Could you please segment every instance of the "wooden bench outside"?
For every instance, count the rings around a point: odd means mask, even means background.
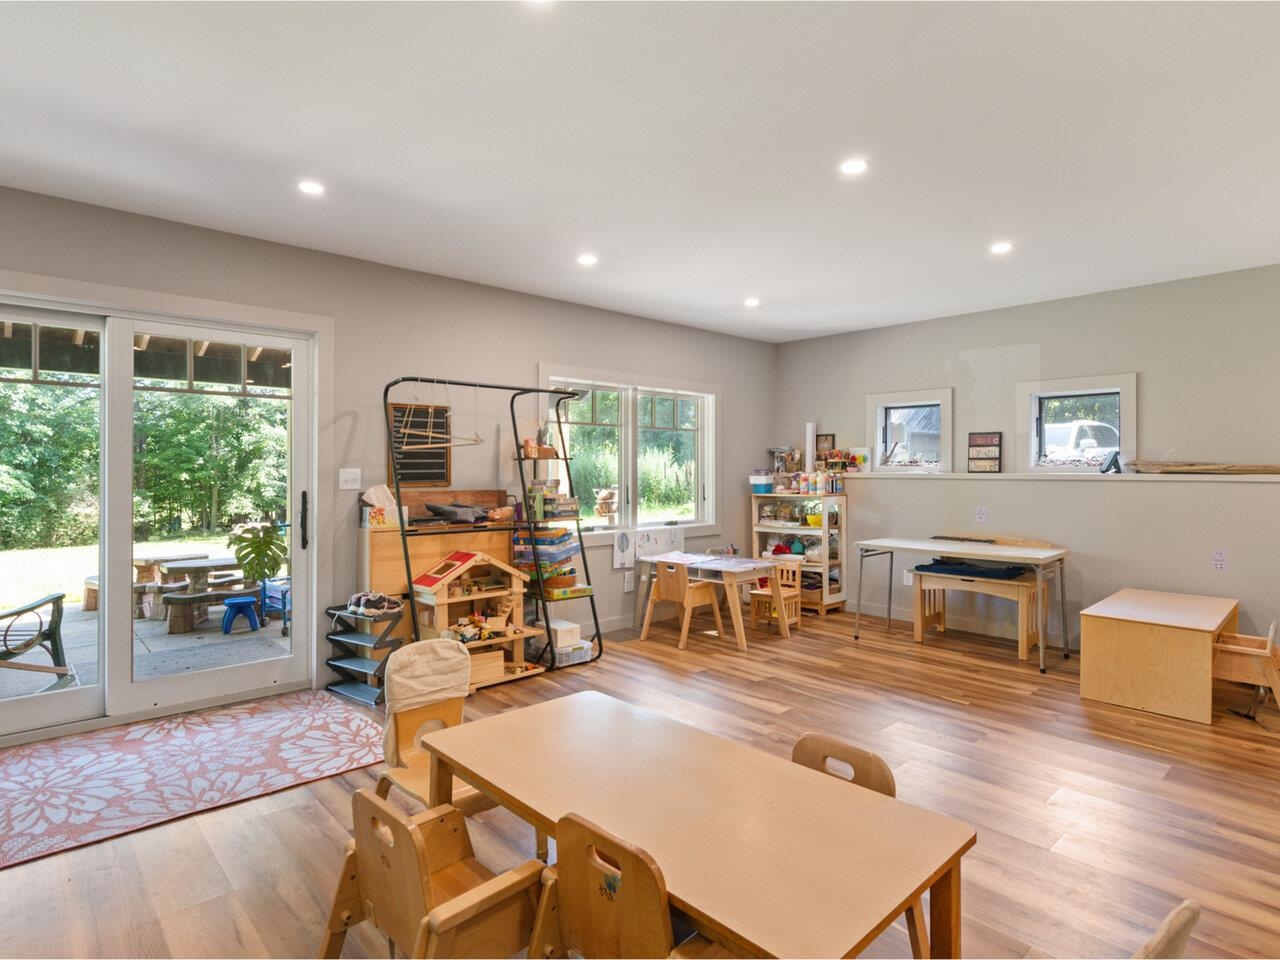
[[[98,575],[90,575],[85,578],[84,585],[84,596],[82,604],[82,610],[88,612],[97,611],[99,607],[100,579]],[[145,603],[147,589],[152,585],[147,582],[135,582],[133,586],[134,600],[134,619],[144,619],[147,614]]]
[[[1026,573],[1015,579],[1005,580],[914,571],[914,638],[917,643],[923,643],[925,630],[932,625],[940,634],[945,632],[945,591],[953,590],[998,597],[1015,601],[1018,606],[1018,659],[1028,661],[1030,647],[1040,643],[1039,617],[1036,602],[1036,576],[1032,573]],[[1042,598],[1047,604],[1048,588],[1046,579]]]
[[[208,619],[208,607],[231,598],[252,595],[256,598],[256,587],[251,590],[210,590],[199,593],[179,592],[164,593],[161,597],[161,601],[168,610],[168,634],[174,634],[193,632],[198,624]]]

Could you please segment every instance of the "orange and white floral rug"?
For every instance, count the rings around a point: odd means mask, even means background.
[[[263,795],[382,761],[382,729],[365,715],[327,691],[302,691],[239,704],[105,729],[0,750],[0,868],[231,803]]]

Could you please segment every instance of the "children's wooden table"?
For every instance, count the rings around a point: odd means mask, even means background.
[[[753,584],[760,578],[768,578],[776,607],[781,611],[783,602],[780,584],[776,575],[776,564],[771,558],[751,558],[738,556],[675,552],[636,557],[637,564],[648,564],[645,591],[637,606],[635,616],[637,622],[648,603],[648,596],[653,587],[653,570],[657,563],[678,563],[686,566],[691,577],[723,583],[738,648],[742,651],[748,650],[741,607],[740,585]],[[790,637],[790,630],[785,617],[778,617],[777,622],[781,636]]]
[[[1214,641],[1221,635],[1237,633],[1238,600],[1125,588],[1081,611],[1081,650],[1080,697],[1207,724],[1212,722],[1212,673]]]

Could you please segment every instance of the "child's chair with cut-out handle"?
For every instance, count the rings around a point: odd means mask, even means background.
[[[647,638],[654,608],[660,601],[670,601],[683,606],[683,617],[678,649],[686,649],[692,613],[698,607],[709,605],[712,610],[719,636],[725,636],[715,583],[708,581],[690,579],[686,565],[674,562],[660,561],[655,566],[654,576],[640,637],[641,641]]]
[[[559,819],[556,827],[557,863],[543,872],[543,891],[534,926],[529,958],[563,957],[572,954],[587,958],[729,957],[733,954],[697,933],[676,947],[665,880],[661,870],[649,854],[573,813]]]
[[[773,575],[778,577],[782,601],[782,612],[778,611],[772,590],[768,586],[750,591],[750,622],[753,629],[761,619],[767,622],[785,614],[787,625],[798,625],[801,617],[800,591],[801,587],[802,561],[799,557],[795,559],[780,559],[775,562]]]
[[[447,804],[411,818],[364,788],[353,795],[354,840],[350,841],[333,901],[320,956],[324,958],[339,958],[348,929],[367,919],[389,939],[393,956],[396,949],[410,957],[509,957],[529,947],[533,921],[541,893],[542,862],[530,860],[497,876],[475,859],[463,813]]]
[[[854,745],[829,736],[815,733],[806,733],[797,740],[793,748],[792,757],[793,762],[889,797],[896,797],[896,784],[891,768],[876,754]],[[913,956],[918,959],[929,957],[929,941],[922,901],[917,899],[906,908],[904,914]],[[841,766],[832,767],[832,761]]]
[[[420,745],[420,738],[431,731],[460,724],[463,719],[463,705],[469,689],[471,660],[465,646],[456,640],[425,639],[404,645],[389,655],[384,673],[386,716],[383,745],[386,768],[380,776],[376,788],[377,796],[386,798],[394,786],[424,806],[428,806],[431,775],[431,757]],[[492,809],[497,803],[470,785],[455,782],[452,805],[468,816]],[[546,834],[535,828],[535,851],[540,860],[547,860],[548,848]]]
[[[1212,678],[1247,684],[1253,687],[1254,694],[1249,711],[1241,714],[1255,721],[1258,708],[1267,688],[1280,706],[1280,652],[1275,643],[1277,623],[1273,620],[1266,638],[1234,634],[1222,634],[1213,645]]]

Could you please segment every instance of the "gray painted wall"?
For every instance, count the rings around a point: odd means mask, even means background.
[[[748,505],[744,476],[756,464],[761,425],[769,423],[775,350],[772,345],[63,200],[0,187],[0,269],[334,317],[336,330],[334,383],[318,385],[333,392],[332,422],[320,424],[321,442],[332,436],[337,466],[361,467],[365,486],[386,481],[385,436],[380,410],[383,385],[393,377],[414,374],[536,386],[539,362],[616,371],[720,385],[720,456],[717,496],[722,536],[703,542],[746,541]],[[480,405],[480,434],[489,440],[483,447],[455,450],[454,487],[518,489],[506,396],[495,395]],[[322,478],[316,509],[331,514],[335,597],[317,597],[321,605],[344,599],[355,587],[356,494],[337,490],[336,475]],[[612,628],[630,620],[635,594],[624,594],[621,571],[612,571],[610,547],[593,547],[589,555],[602,616]],[[467,432],[472,428],[471,392],[454,390],[450,397]],[[584,610],[567,610],[562,615],[581,620]]]
[[[1137,372],[1137,454],[1145,458],[1280,463],[1277,362],[1280,352],[1280,266],[1274,266],[780,345],[773,437],[798,443],[806,421],[814,420],[842,446],[867,446],[865,394],[942,387],[953,388],[953,456],[957,471],[965,470],[968,431],[1004,431],[1006,471],[1014,471],[1017,382]],[[964,474],[950,478],[869,477],[849,483],[854,537],[925,536],[945,531],[978,529],[1048,539],[1074,550],[1067,582],[1070,621],[1079,608],[1125,585],[1241,597],[1243,628],[1262,630],[1280,614],[1280,583],[1275,556],[1280,524],[1280,483],[1194,480],[1120,480],[1089,475],[1068,479],[971,478]],[[963,604],[957,596],[950,609],[960,625],[994,621],[1011,633],[1012,613],[999,601]],[[867,595],[882,612],[886,587],[879,561],[869,561]],[[910,595],[898,577],[894,599],[897,616],[910,617]],[[1227,548],[1230,562],[1225,573],[1210,570],[1210,550]],[[974,523],[978,505],[988,508],[986,528]]]

